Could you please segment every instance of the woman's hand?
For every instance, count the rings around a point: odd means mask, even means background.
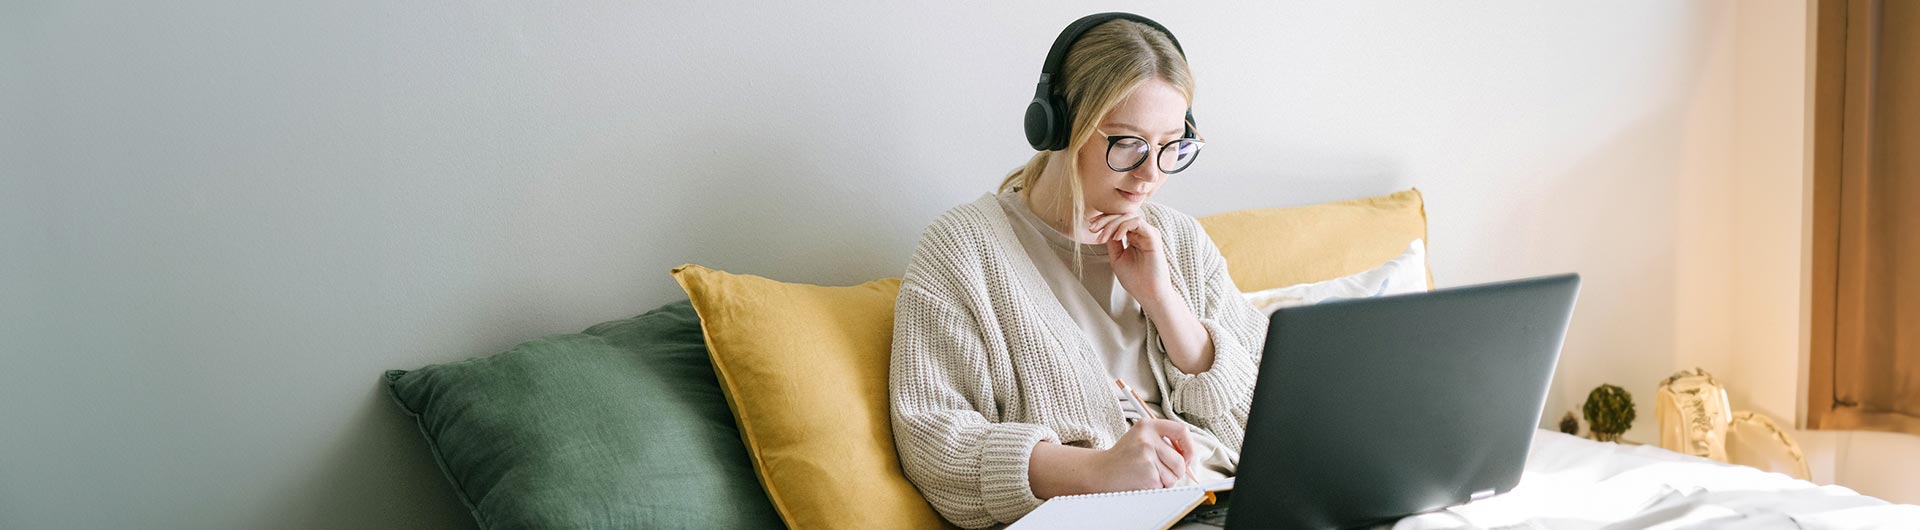
[[[1214,352],[1212,338],[1171,282],[1160,232],[1152,226],[1137,212],[1126,214],[1097,213],[1090,218],[1088,229],[1099,241],[1107,244],[1112,260],[1112,269],[1121,286],[1140,303],[1145,314],[1156,325],[1170,361],[1185,374],[1203,373],[1212,366]]]
[[[1146,222],[1139,211],[1121,214],[1096,213],[1090,217],[1088,229],[1100,242],[1107,245],[1113,272],[1122,287],[1144,305],[1150,305],[1172,290],[1167,261],[1162,254],[1163,248],[1158,230]]]
[[[1037,498],[1046,499],[1059,496],[1170,487],[1188,474],[1191,443],[1186,427],[1172,420],[1149,419],[1135,424],[1108,449],[1100,450],[1063,445],[1042,441],[1035,444],[1029,456],[1029,481],[1032,492]]]
[[[1134,424],[1113,446],[1097,455],[1089,487],[1092,492],[1102,492],[1165,488],[1171,486],[1188,475],[1188,460],[1192,444],[1186,427],[1178,422],[1162,419],[1147,419]]]

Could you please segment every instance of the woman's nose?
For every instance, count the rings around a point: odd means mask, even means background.
[[[1148,161],[1128,173],[1136,179],[1152,183],[1158,182],[1168,176],[1158,168],[1152,161]]]

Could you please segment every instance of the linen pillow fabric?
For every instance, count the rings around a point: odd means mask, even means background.
[[[1280,308],[1314,304],[1330,300],[1354,298],[1366,298],[1400,294],[1423,292],[1428,290],[1428,276],[1425,266],[1426,259],[1423,240],[1417,239],[1410,243],[1401,255],[1376,268],[1352,275],[1323,281],[1252,292],[1243,294],[1252,305],[1269,315]]]
[[[1411,239],[1429,241],[1423,199],[1418,189],[1409,189],[1389,195],[1299,207],[1244,210],[1198,218],[1223,255],[1235,284],[1244,291],[1256,291],[1321,281],[1354,274],[1376,267],[1400,254]],[[1427,286],[1433,286],[1429,273]]]
[[[900,280],[892,277],[845,288],[780,282],[756,276],[732,274],[695,265],[684,265],[671,271],[700,315],[712,361],[757,472],[768,496],[789,527],[802,530],[853,528],[921,529],[949,527],[905,477],[893,442],[888,407],[893,316]]]
[[[393,399],[417,422],[437,462],[483,530],[572,528],[778,528],[781,523],[754,476],[710,364],[692,303],[682,300],[629,319],[598,324],[579,334],[554,335],[523,343],[497,355],[406,371],[387,371],[384,378]]]

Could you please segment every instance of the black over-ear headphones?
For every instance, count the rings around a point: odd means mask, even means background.
[[[1064,29],[1054,43],[1044,63],[1035,94],[1025,113],[1024,122],[1026,138],[1035,150],[1060,150],[1068,147],[1073,111],[1067,104],[1063,95],[1054,94],[1053,81],[1060,75],[1070,47],[1086,31],[1100,24],[1117,19],[1124,19],[1144,24],[1165,34],[1184,59],[1184,51],[1173,34],[1157,22],[1132,13],[1111,12],[1089,15],[1077,20]],[[1184,138],[1194,138],[1193,118],[1190,107],[1185,116]]]

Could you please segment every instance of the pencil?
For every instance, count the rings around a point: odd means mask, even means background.
[[[1116,385],[1125,392],[1129,400],[1149,418],[1158,419],[1158,415],[1146,406],[1143,399],[1120,379],[1115,379]],[[1187,478],[1196,485],[1200,484],[1192,469],[1190,460],[1185,467]],[[1163,437],[1165,441],[1184,456],[1187,456],[1187,452],[1169,438]]]

